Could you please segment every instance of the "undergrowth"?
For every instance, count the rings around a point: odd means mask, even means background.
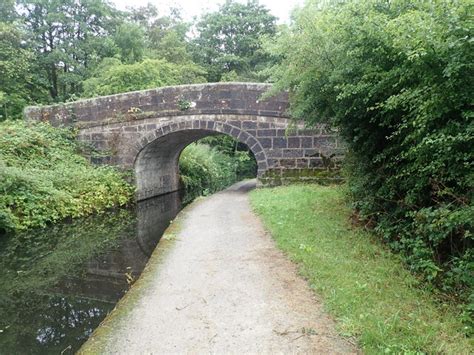
[[[55,128],[46,123],[27,123],[20,121],[7,121],[0,123],[0,233],[19,231],[34,227],[43,227],[50,223],[69,217],[78,217],[101,211],[111,207],[126,205],[134,195],[134,188],[126,182],[122,173],[111,167],[93,167],[87,159],[81,156],[78,144],[75,139],[75,134],[71,129]]]
[[[228,152],[222,150],[223,145],[212,146],[200,142],[191,144],[184,149],[179,160],[180,175],[188,197],[192,198],[199,195],[208,195],[212,193],[223,189],[235,182],[244,178],[253,177],[253,170],[247,166],[255,164],[251,159],[248,152]]]

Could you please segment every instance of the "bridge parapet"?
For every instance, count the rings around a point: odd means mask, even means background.
[[[267,99],[262,99],[262,95],[271,88],[271,84],[251,83],[209,83],[191,85],[173,86],[106,96],[76,101],[57,105],[29,107],[25,109],[25,116],[31,120],[47,121],[56,126],[62,125],[67,126],[74,125],[81,128],[104,124],[137,120],[149,118],[177,116],[218,114],[239,115],[247,115],[289,118],[288,110],[288,93],[282,93]]]

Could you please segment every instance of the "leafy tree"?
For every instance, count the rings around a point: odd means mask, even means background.
[[[243,4],[231,0],[227,0],[216,12],[205,14],[196,26],[198,36],[193,42],[193,52],[196,62],[202,65],[208,72],[208,81],[220,81],[224,73],[235,71],[242,79],[254,79],[257,72],[264,67],[268,59],[267,55],[262,49],[262,43],[261,36],[266,35],[274,35],[276,31],[275,22],[276,18],[270,14],[268,9],[253,0]]]
[[[445,289],[457,292],[474,290],[473,267],[474,263],[473,236],[474,207],[473,203],[474,127],[472,105],[474,52],[472,46],[472,2],[468,0],[417,2],[402,1],[351,0],[341,1],[309,2],[297,16],[294,25],[274,44],[273,49],[284,61],[275,68],[276,89],[290,88],[293,115],[311,124],[323,121],[335,124],[346,139],[350,152],[348,162],[351,192],[355,200],[356,209],[395,250],[402,251],[413,270],[419,272]]]
[[[34,67],[31,63],[34,57],[33,52],[24,46],[25,36],[17,26],[13,23],[0,22],[0,120],[12,118],[20,117],[23,107],[29,102],[44,96],[44,92],[37,90],[38,86],[32,73]]]
[[[2,2],[0,2],[0,21],[3,22],[11,22],[17,18],[18,16],[15,9],[15,0],[2,0]]]
[[[252,152],[248,146],[227,135],[213,135],[201,139],[196,142],[199,144],[205,144],[218,151],[232,158],[234,162],[234,171],[236,175],[236,181],[244,178],[255,177],[257,172],[257,164]]]
[[[143,60],[146,46],[145,39],[145,32],[142,26],[134,23],[123,23],[118,29],[114,37],[114,43],[118,46],[121,59],[123,63],[131,64]]]
[[[161,31],[156,28],[154,28],[151,33],[154,37],[150,38],[154,41],[150,43],[150,56],[158,58],[163,58],[173,63],[181,63],[192,62],[192,58],[189,52],[187,43],[182,35],[174,29],[163,31],[159,37],[157,33]]]
[[[138,24],[144,28],[148,28],[156,19],[158,16],[158,11],[157,7],[150,3],[145,6],[133,7],[127,9],[127,17],[130,21]]]
[[[135,8],[130,10],[129,19],[139,25],[145,30],[146,44],[146,56],[150,58],[163,59],[163,58],[172,63],[181,63],[192,62],[192,58],[188,50],[188,45],[186,35],[190,27],[188,23],[184,22],[178,9],[174,8],[170,8],[170,15],[164,16],[158,16],[158,9],[149,3],[146,7]]]
[[[19,0],[21,13],[27,29],[31,35],[31,45],[36,55],[35,61],[40,69],[39,75],[45,78],[45,85],[54,101],[59,101],[67,99],[81,90],[81,81],[88,75],[88,70],[99,62],[103,56],[112,56],[115,49],[112,41],[106,39],[116,26],[119,21],[119,13],[104,0]]]
[[[113,94],[123,92],[146,89],[169,85],[188,84],[192,83],[205,82],[204,76],[205,72],[198,66],[192,63],[180,65],[170,63],[163,59],[147,59],[142,62],[131,64],[122,64],[118,59],[106,59],[97,69],[94,76],[84,82],[84,88],[85,96],[93,96]]]

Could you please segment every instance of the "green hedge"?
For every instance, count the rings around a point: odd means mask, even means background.
[[[296,16],[296,21],[270,49],[283,58],[282,64],[275,68],[276,89],[288,88],[291,92],[293,114],[311,124],[322,121],[334,124],[346,140],[350,150],[347,167],[351,192],[358,216],[377,232],[393,249],[401,252],[411,269],[456,297],[472,301],[467,313],[474,311],[474,262],[473,239],[474,209],[474,126],[472,104],[474,55],[472,33],[472,2],[468,0],[428,1],[408,1],[348,0],[319,3],[309,2]]]
[[[185,148],[182,153],[179,160],[180,176],[186,190],[187,198],[190,199],[200,195],[207,195],[220,190],[228,186],[237,181],[236,167],[236,161],[233,157],[222,152],[215,148],[212,148],[206,144],[193,143]]]
[[[123,175],[111,167],[93,167],[80,153],[74,132],[70,130],[54,128],[45,123],[26,123],[19,121],[8,121],[0,123],[0,233],[25,229],[33,227],[43,227],[48,223],[70,217],[77,217],[104,210],[111,207],[124,205],[133,197],[134,189],[123,179]]]

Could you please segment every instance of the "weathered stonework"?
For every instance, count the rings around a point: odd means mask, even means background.
[[[134,169],[137,186],[137,196],[139,200],[179,189],[178,161],[181,151],[190,143],[206,136],[222,133],[230,135],[250,148],[257,160],[259,184],[274,185],[300,180],[338,179],[337,175],[330,173],[336,169],[343,154],[343,148],[337,135],[324,127],[308,130],[300,123],[291,122],[288,112],[288,97],[285,93],[262,100],[262,96],[271,86],[267,84],[237,83],[216,83],[162,88],[103,97],[54,106],[26,108],[25,115],[28,119],[48,121],[55,125],[76,126],[79,130],[79,140],[90,144],[103,155],[99,158],[95,157],[93,162],[117,165],[125,169]]]

